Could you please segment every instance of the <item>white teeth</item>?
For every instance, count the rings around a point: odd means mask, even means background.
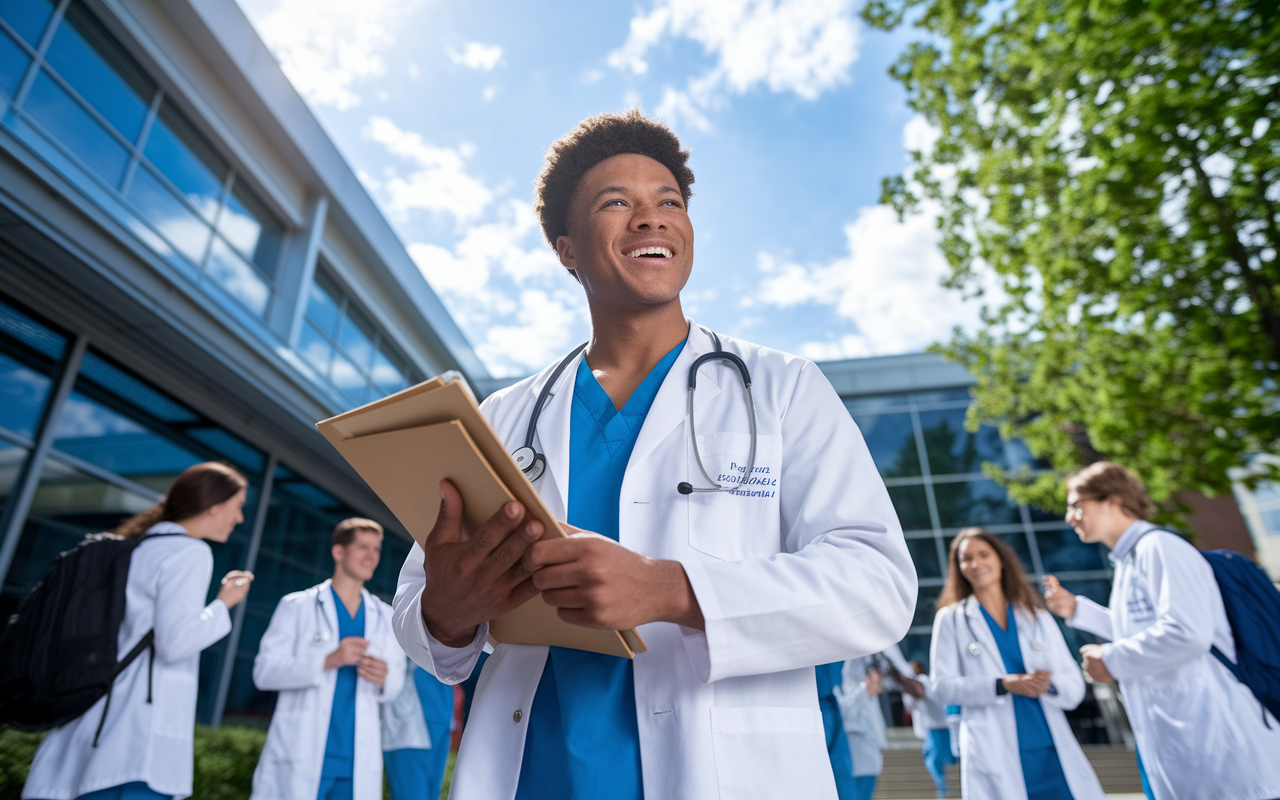
[[[634,258],[646,255],[659,255],[666,258],[674,257],[672,251],[668,248],[656,246],[650,246],[636,249],[623,255]]]

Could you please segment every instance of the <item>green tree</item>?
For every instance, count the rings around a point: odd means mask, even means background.
[[[908,23],[924,33],[889,70],[906,88],[910,105],[939,132],[935,145],[914,153],[907,176],[885,180],[884,199],[904,213],[925,203],[939,210],[943,249],[952,269],[946,284],[974,295],[993,282],[1003,290],[987,304],[983,329],[971,337],[958,332],[941,351],[967,364],[978,381],[967,425],[996,423],[1005,437],[1020,437],[1053,471],[1006,474],[987,464],[1018,499],[1048,508],[1062,507],[1061,475],[1103,457],[1135,467],[1160,502],[1188,488],[1215,495],[1229,488],[1228,468],[1245,464],[1253,453],[1280,453],[1280,129],[1280,3],[1261,0],[870,0],[862,14],[871,25],[888,30]]]

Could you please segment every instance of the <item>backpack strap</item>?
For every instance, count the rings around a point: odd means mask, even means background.
[[[155,632],[152,628],[138,642],[124,658],[119,661],[112,678],[112,684],[107,693],[103,711],[91,746],[97,748],[99,739],[109,708],[115,680],[129,665],[141,655],[144,650],[150,649],[150,661],[148,667],[148,691],[147,702],[152,703],[152,675],[155,655],[154,640]]]

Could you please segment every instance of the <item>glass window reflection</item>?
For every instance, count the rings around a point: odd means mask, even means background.
[[[256,270],[219,237],[215,236],[206,268],[209,275],[221,286],[258,316],[264,315],[271,293],[270,287]]]
[[[908,538],[906,542],[919,578],[939,578],[943,577],[942,565],[938,555],[936,541],[933,536],[919,538]]]
[[[959,408],[937,411],[921,411],[919,415],[931,472],[936,475],[980,472],[983,460],[1004,464],[1004,447],[996,428],[984,425],[975,433],[971,433],[964,428],[966,409]]]
[[[127,196],[140,212],[177,251],[197,265],[203,261],[211,233],[209,226],[186,205],[179,200],[147,167],[139,165],[133,176]]]
[[[51,384],[49,378],[0,353],[0,427],[30,438],[34,436]]]
[[[282,227],[255,196],[237,180],[228,199],[218,223],[219,229],[231,244],[252,261],[268,276],[274,276],[277,265],[282,237]]]
[[[363,372],[370,369],[374,351],[372,326],[359,311],[353,308],[348,308],[348,312],[343,320],[338,342],[346,354]]]
[[[211,222],[216,218],[222,194],[222,188],[228,169],[226,164],[183,115],[167,99],[162,105],[147,138],[144,154],[150,161],[179,191],[204,218]]]
[[[393,393],[408,387],[409,383],[400,369],[393,364],[386,354],[380,350],[374,354],[374,362],[371,372],[371,376],[378,385],[387,393]]]
[[[941,527],[946,528],[957,528],[1019,523],[1021,519],[1018,507],[1008,500],[1005,490],[990,479],[949,483],[934,483],[934,491]]]
[[[1046,572],[1069,572],[1105,569],[1110,566],[1106,551],[1103,545],[1097,543],[1089,544],[1083,543],[1071,528],[1049,531],[1039,531],[1035,534],[1040,552],[1043,566]]]
[[[336,330],[340,310],[333,296],[322,284],[318,275],[317,280],[312,283],[309,294],[307,310],[307,315],[321,330],[331,334]]]
[[[855,416],[855,420],[871,453],[874,462],[881,475],[886,478],[919,476],[921,472],[919,457],[910,414],[881,414],[866,416]]]
[[[303,357],[323,378],[327,380],[333,356],[333,350],[324,337],[317,331],[312,323],[308,321],[302,328],[298,349]]]
[[[23,108],[56,139],[67,147],[110,185],[118,188],[129,159],[127,150],[89,113],[44,71],[37,76]]]
[[[159,492],[167,491],[169,483],[185,468],[205,459],[79,392],[73,392],[67,399],[56,424],[54,447],[62,452],[150,487]]]
[[[10,25],[31,47],[36,48],[53,11],[53,4],[48,0],[0,0],[0,18]]]
[[[136,141],[156,87],[154,82],[90,13],[79,0],[69,6],[48,50],[46,60],[74,89],[129,141]]]
[[[891,486],[887,488],[892,503],[898,516],[903,531],[922,530],[932,530],[932,525],[929,514],[925,488],[921,485],[913,486]]]
[[[31,60],[27,55],[7,34],[0,32],[0,97],[12,97],[17,90],[21,80]]]

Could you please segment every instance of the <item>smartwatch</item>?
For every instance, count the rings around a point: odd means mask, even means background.
[[[1007,690],[1004,685],[1003,678],[996,678],[996,695],[1001,696],[1007,694]]]

